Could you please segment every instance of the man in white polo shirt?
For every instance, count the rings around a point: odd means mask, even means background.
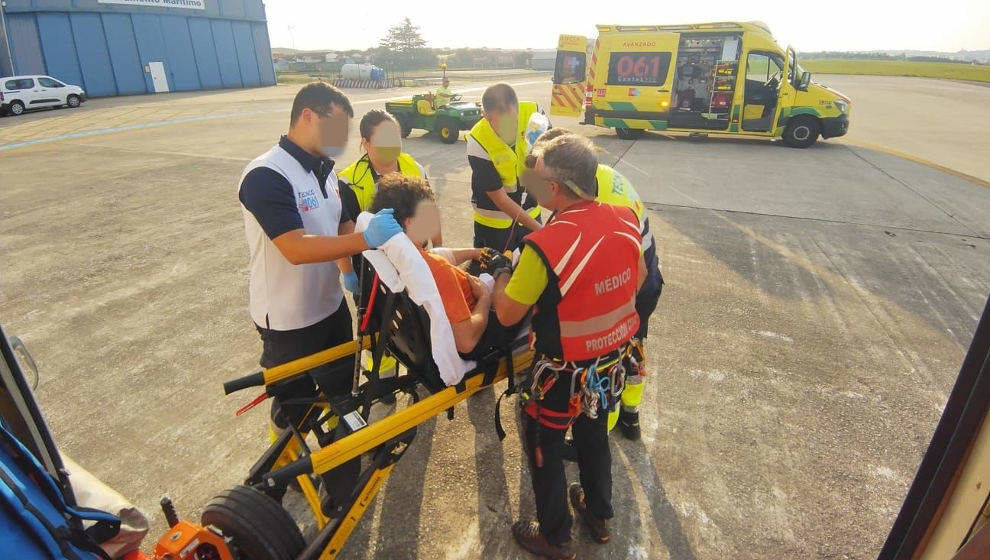
[[[340,90],[320,81],[306,85],[297,93],[291,111],[289,131],[276,146],[247,165],[242,176],[239,191],[250,254],[250,313],[264,345],[259,364],[268,368],[353,340],[351,313],[344,298],[336,260],[378,246],[402,230],[389,211],[380,212],[363,233],[354,233],[354,218],[342,211],[333,159],[343,154],[353,111],[349,101]],[[315,396],[314,377],[327,372],[315,367],[308,375],[279,388],[272,405],[272,422],[281,429],[300,422],[311,406],[291,403],[283,401]],[[325,508],[328,514],[335,513],[335,491],[346,495],[353,487],[360,462],[334,471],[338,489],[329,488]],[[322,389],[340,395],[350,390],[351,376],[319,377]]]

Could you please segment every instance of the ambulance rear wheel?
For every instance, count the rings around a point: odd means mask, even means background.
[[[202,525],[216,527],[227,541],[234,558],[238,560],[294,560],[305,548],[305,543],[297,525],[282,506],[263,493],[251,487],[239,485],[216,496],[207,504],[201,518]]]
[[[617,136],[621,139],[633,140],[641,138],[644,135],[645,131],[641,129],[615,128]]]
[[[797,148],[805,148],[814,144],[817,140],[820,133],[820,126],[819,122],[816,118],[809,116],[800,116],[790,120],[785,129],[783,135],[783,141],[787,146]]]

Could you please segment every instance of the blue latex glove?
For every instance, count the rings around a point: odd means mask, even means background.
[[[359,283],[359,279],[356,273],[352,271],[348,273],[343,276],[343,284],[345,289],[353,294],[357,294],[360,288]]]
[[[369,223],[362,235],[370,248],[376,248],[387,242],[390,239],[403,231],[401,227],[393,217],[394,209],[390,208],[385,208],[376,213]]]

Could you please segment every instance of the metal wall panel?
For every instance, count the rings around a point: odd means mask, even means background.
[[[135,14],[130,15],[142,67],[153,61],[161,61],[164,65],[170,88],[173,82],[172,69],[167,58],[164,38],[162,34],[159,18],[160,16],[152,14]],[[154,90],[150,73],[144,73],[147,91],[153,92]]]
[[[199,77],[188,25],[187,18],[175,16],[160,16],[160,21],[165,43],[166,51],[171,71],[170,77],[172,89],[178,91],[185,91],[201,89]]]
[[[245,11],[244,0],[215,0],[220,6],[220,11],[221,17],[228,18],[241,18],[245,17]]]
[[[7,29],[13,62],[13,75],[30,74],[42,74],[46,73],[35,16],[31,14],[11,14],[7,13]]]
[[[200,82],[203,88],[222,88],[223,84],[220,73],[220,68],[214,43],[210,21],[202,18],[189,18],[188,25]]]
[[[8,14],[14,11],[30,11],[33,9],[32,0],[5,0],[5,10]]]
[[[246,18],[256,22],[265,22],[266,20],[265,8],[264,3],[259,0],[244,0],[244,13]]]
[[[95,13],[70,13],[70,21],[84,82],[83,86],[87,94],[91,96],[110,96],[118,93],[100,15]]]
[[[112,64],[112,70],[116,81],[119,94],[143,94],[149,91],[145,81],[145,74],[138,54],[136,42],[130,16],[126,14],[105,14],[101,15]]]
[[[237,56],[238,64],[244,86],[259,86],[261,82],[254,46],[252,34],[249,23],[245,22],[232,22],[231,26],[233,31]]]
[[[83,79],[71,30],[68,14],[62,13],[37,13],[37,22],[42,51],[45,59],[47,74],[69,84],[83,86]]]
[[[224,20],[211,20],[211,24],[216,52],[219,63],[222,82],[224,87],[239,87],[243,85],[240,74],[237,58],[236,48],[231,23]]]
[[[252,31],[254,39],[255,53],[259,68],[261,81],[262,85],[275,85],[276,79],[269,41],[269,37],[266,24],[262,23],[256,23],[252,25]]]
[[[49,74],[66,82],[82,85],[90,96],[146,93],[154,90],[150,75],[143,70],[150,61],[164,62],[170,89],[184,91],[211,88],[272,85],[276,82],[262,0],[207,0],[205,10],[142,7],[101,3],[97,0],[4,0],[12,65],[0,60],[0,74]]]
[[[71,0],[32,0],[33,7],[37,10],[56,10],[64,12],[72,9],[72,4]]]

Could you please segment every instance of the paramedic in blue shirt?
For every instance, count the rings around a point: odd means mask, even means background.
[[[289,131],[274,147],[248,164],[241,178],[239,194],[250,255],[250,313],[264,345],[259,364],[267,369],[353,340],[352,318],[343,293],[336,260],[380,245],[402,230],[389,210],[378,213],[364,233],[354,233],[354,218],[342,211],[333,161],[344,152],[353,110],[347,97],[334,86],[318,82],[305,85],[296,95],[291,111]],[[272,423],[280,430],[303,421],[310,405],[281,403],[289,399],[315,396],[313,377],[325,372],[315,367],[309,374],[279,389],[272,402]],[[318,377],[324,391],[342,394],[351,390],[351,375],[332,378]],[[340,492],[348,495],[354,483],[341,470],[335,470]],[[323,506],[329,516],[337,513],[333,489],[329,489]]]

